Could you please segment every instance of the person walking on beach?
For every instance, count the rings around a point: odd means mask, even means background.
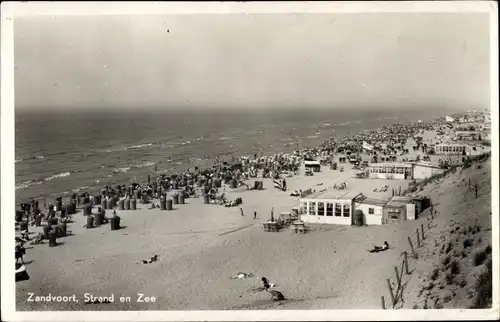
[[[242,208],[240,206],[240,210],[241,216],[244,216],[244,213]]]
[[[257,213],[258,212],[254,211],[254,214],[253,217],[255,221],[257,218]]]

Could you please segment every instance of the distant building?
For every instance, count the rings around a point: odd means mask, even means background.
[[[390,163],[370,163],[366,171],[368,172],[368,178],[377,179],[402,179],[400,180],[409,179],[413,179],[412,165],[407,163],[389,162]]]
[[[443,143],[445,144],[439,144],[435,146],[435,151],[436,155],[462,155],[464,154],[466,149],[466,145],[464,144],[449,144]]]
[[[410,220],[414,220],[416,216],[415,211],[415,204],[412,203],[411,200],[405,199],[401,199],[393,198],[385,204],[382,219],[383,224],[390,223],[395,221]]]
[[[321,168],[321,166],[320,162],[316,161],[310,161],[306,160],[305,162],[304,160],[305,169],[309,169],[315,172],[320,172]]]
[[[454,140],[459,141],[463,141],[472,140],[477,141],[482,139],[481,133],[476,131],[456,131],[455,133]]]
[[[419,180],[423,180],[432,177],[432,176],[444,173],[444,169],[436,165],[420,162],[422,163],[413,163],[413,179]]]
[[[383,225],[383,218],[384,208],[388,201],[386,200],[363,196],[361,196],[355,200],[355,210],[361,210],[364,216],[364,223],[367,225]]]
[[[300,200],[302,210],[301,213],[301,220],[307,223],[344,225],[354,225],[354,214],[360,212],[363,217],[363,223],[366,225],[380,225],[396,221],[417,219],[419,214],[430,206],[430,199],[426,197],[416,196],[394,196],[389,199],[382,199],[365,196],[361,193],[357,193],[337,191],[325,189],[312,196]]]
[[[470,156],[474,155],[478,155],[482,152],[478,149],[478,146],[476,146],[469,144],[450,144],[444,143],[435,146],[435,151],[436,155],[453,155],[457,156],[466,155]],[[485,147],[481,147],[482,150]]]
[[[307,223],[329,224],[346,225],[353,225],[353,217],[354,199],[361,194],[358,193],[354,194],[351,192],[346,192],[326,189],[306,198],[301,199],[300,202],[303,212],[301,216],[301,220]]]

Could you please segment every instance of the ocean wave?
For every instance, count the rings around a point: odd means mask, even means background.
[[[44,182],[54,180],[54,179],[63,177],[70,176],[70,172],[62,172],[64,173],[59,173],[51,176],[49,177],[38,179],[26,181],[18,185],[16,185],[16,190],[30,187],[34,185],[38,185],[43,183]]]
[[[89,186],[81,186],[83,187],[79,187],[77,188],[72,190],[72,192],[78,192],[89,188]]]
[[[26,181],[20,184],[15,187],[16,190],[21,189],[27,188],[31,186],[40,184],[44,181],[40,180],[29,180],[31,181]]]
[[[113,170],[114,173],[124,173],[128,172],[131,168],[132,167],[125,167],[121,168],[118,168]]]
[[[141,168],[145,167],[154,166],[155,164],[155,162],[147,161],[145,162],[144,162],[138,165],[134,166],[134,168]]]
[[[70,176],[71,173],[69,172],[64,172],[56,174],[44,179],[44,181],[50,181],[54,179],[63,177]]]
[[[307,136],[308,139],[312,139],[320,137],[317,135],[313,135],[311,136]]]
[[[235,139],[237,137],[219,137],[218,140],[223,141]]]
[[[151,146],[154,144],[152,143],[147,143],[145,144],[135,145],[133,146],[127,147],[124,149],[133,149],[146,147]]]
[[[132,146],[117,148],[113,148],[100,151],[102,152],[109,153],[116,152],[125,151],[133,149],[138,149],[146,147],[149,147],[153,145],[153,143],[145,143],[147,144],[132,145]]]
[[[25,158],[23,158],[15,160],[15,163],[24,162],[22,161],[37,160],[43,160],[45,157],[41,155],[42,156],[36,156]]]

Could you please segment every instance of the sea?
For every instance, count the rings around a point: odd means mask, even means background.
[[[98,191],[107,184],[115,185],[144,180],[148,174],[169,173],[196,167],[211,167],[216,157],[269,155],[280,152],[292,152],[300,148],[312,148],[329,138],[347,135],[378,128],[385,125],[419,119],[428,120],[443,116],[450,112],[443,109],[368,109],[362,110],[350,109],[315,110],[305,109],[283,110],[251,110],[239,111],[215,110],[181,111],[150,111],[138,109],[133,111],[81,110],[68,112],[39,110],[31,111],[15,109],[15,164],[16,204],[33,198],[51,200],[54,196],[83,191]]]

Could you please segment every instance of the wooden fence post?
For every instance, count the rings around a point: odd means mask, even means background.
[[[420,236],[418,228],[416,230],[417,243],[417,247],[419,248],[421,247]]]
[[[396,275],[397,282],[396,297],[397,299],[397,296],[401,287],[401,278],[399,274],[397,266],[394,266],[394,268]]]
[[[410,275],[408,260],[408,255],[407,251],[404,251],[404,261],[406,274]]]
[[[424,230],[424,226],[425,225],[421,224],[421,236],[423,241],[425,239]]]
[[[392,302],[394,308],[396,304],[394,295],[392,289],[390,281],[390,279],[387,279],[387,283],[389,291],[389,292]]]
[[[384,296],[381,296],[381,307],[384,311],[386,309]]]
[[[410,248],[412,252],[413,257],[416,257],[416,253],[414,248],[410,237],[409,236],[407,237],[410,247]]]

